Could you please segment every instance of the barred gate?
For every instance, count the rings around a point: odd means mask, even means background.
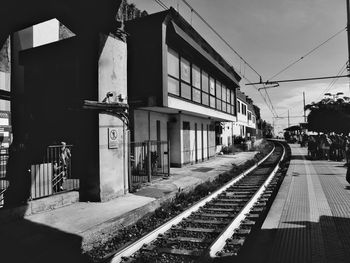
[[[30,168],[31,186],[31,199],[35,199],[52,195],[63,192],[65,192],[79,189],[79,179],[73,177],[72,172],[72,156],[74,156],[72,145],[66,145],[66,147],[70,153],[70,158],[63,161],[62,154],[63,150],[62,145],[55,145],[47,147],[46,154],[41,163],[32,164]],[[4,194],[9,185],[8,177],[6,177],[7,169],[6,171],[9,154],[8,148],[0,148],[0,207],[4,206]]]
[[[47,147],[46,155],[43,159],[43,162],[38,164],[32,164],[30,169],[31,173],[31,198],[35,199],[52,195],[58,193],[75,190],[79,190],[79,179],[73,177],[72,172],[72,157],[74,156],[73,149],[73,145],[66,145],[70,155],[67,159],[63,156],[64,152],[62,145],[55,145]]]
[[[146,141],[144,142],[131,142],[129,146],[130,152],[130,167],[129,171],[130,175],[130,190],[134,186],[141,183],[150,182],[154,179],[159,178],[170,175],[170,147],[169,142],[165,141]]]
[[[4,204],[4,194],[9,185],[9,182],[7,178],[6,177],[6,168],[9,155],[8,148],[0,148],[0,206],[1,208]]]

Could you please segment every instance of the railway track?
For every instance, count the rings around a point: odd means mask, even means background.
[[[213,259],[237,255],[251,232],[256,226],[262,214],[267,212],[268,205],[281,178],[276,173],[285,153],[282,143],[274,142],[275,148],[263,159],[259,163],[198,203],[134,243],[115,254],[109,261],[113,263],[122,262],[126,263],[137,262],[205,262]]]

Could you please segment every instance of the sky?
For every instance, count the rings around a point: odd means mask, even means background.
[[[345,30],[284,72],[272,79],[270,78],[293,62],[299,59],[326,40],[346,27],[346,0],[203,0],[186,0],[262,77],[263,81],[294,79],[330,76],[336,76],[348,60],[347,34]],[[241,90],[253,99],[255,104],[261,108],[262,118],[275,126],[275,132],[281,131],[288,126],[288,110],[290,118],[289,124],[294,125],[303,122],[303,93],[304,91],[306,104],[318,101],[324,97],[324,93],[329,92],[333,94],[341,92],[350,97],[349,78],[340,78],[332,85],[333,79],[299,82],[281,83],[279,87],[258,91],[259,86],[246,86],[247,81],[243,78],[240,84]],[[198,18],[181,0],[161,0],[165,5],[174,7],[235,69],[242,76],[246,77],[252,82],[259,82],[259,77],[247,66],[215,35]],[[146,10],[150,14],[165,10],[154,0],[128,0],[142,10]],[[268,106],[268,99],[264,92],[268,92],[273,107],[279,118],[275,118]],[[343,76],[347,73],[345,69]]]

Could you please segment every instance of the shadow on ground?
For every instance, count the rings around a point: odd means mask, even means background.
[[[247,262],[262,263],[282,263],[288,262],[298,263],[321,262],[333,262],[344,263],[349,262],[350,254],[350,218],[345,218],[325,216],[321,216],[318,222],[301,221],[283,222],[286,228],[260,230],[253,234],[242,251],[239,256],[227,258],[223,260],[214,261],[216,262],[247,263]]]
[[[22,214],[22,219],[18,219],[10,222],[1,222],[0,229],[0,263],[7,263],[31,262],[40,263],[80,263],[91,262],[86,256],[82,255],[82,251],[81,247],[82,243],[82,238],[78,235],[67,233],[62,231],[45,225],[32,222],[28,220],[24,219]],[[0,213],[6,213],[5,209],[1,209]]]

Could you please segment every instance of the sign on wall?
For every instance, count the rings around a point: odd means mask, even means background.
[[[117,149],[118,147],[119,137],[120,137],[118,133],[117,128],[108,128],[108,148],[111,149]]]

